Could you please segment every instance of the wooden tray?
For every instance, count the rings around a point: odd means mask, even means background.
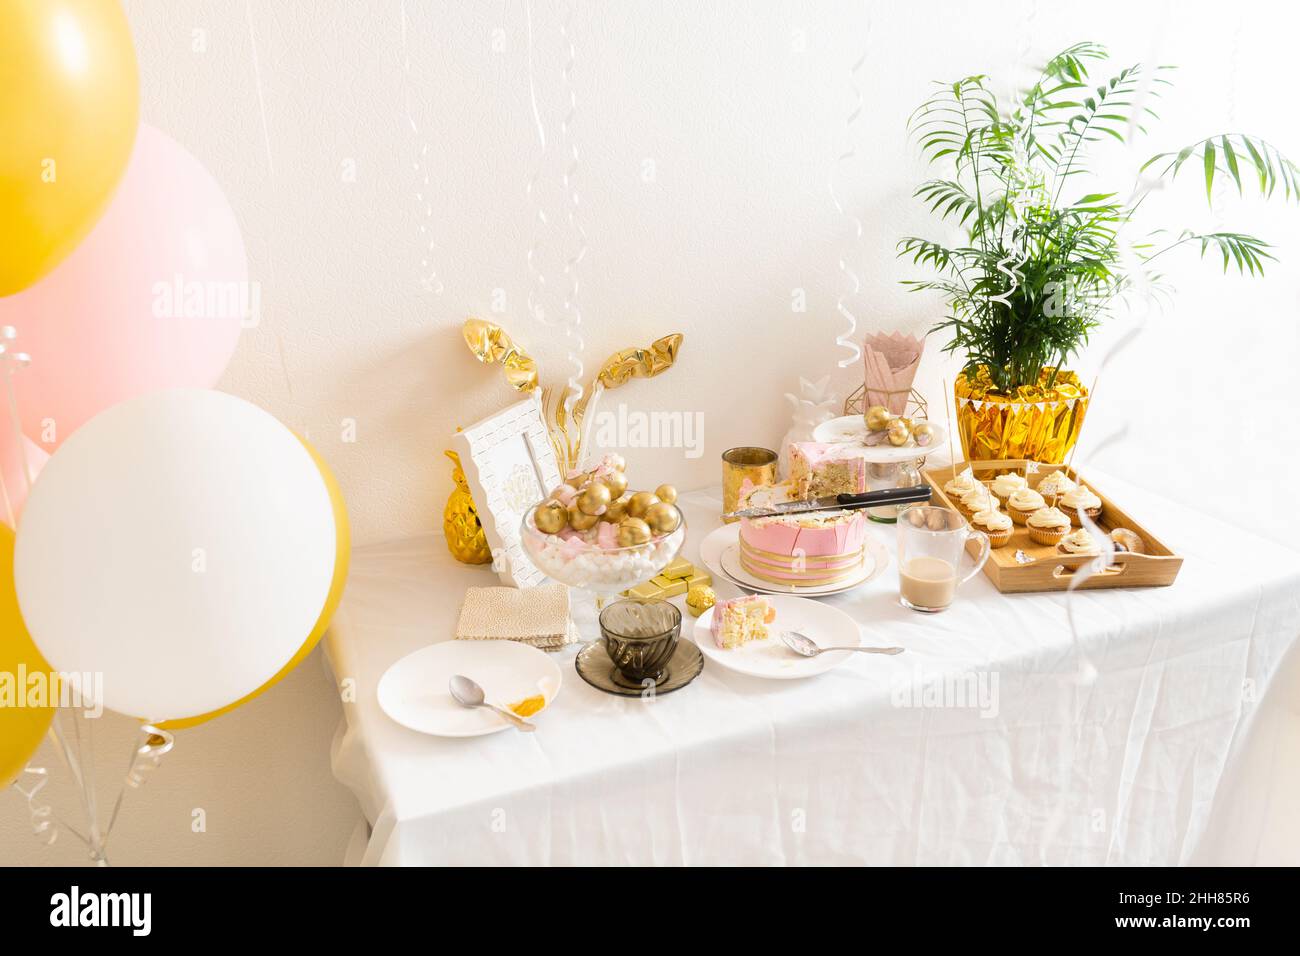
[[[1068,590],[1075,569],[1091,560],[1093,556],[1063,554],[1057,547],[1040,545],[1031,540],[1024,526],[1015,523],[1010,543],[992,550],[983,570],[1000,592],[1009,593]],[[1103,510],[1096,524],[1107,532],[1116,527],[1124,527],[1138,534],[1145,544],[1146,553],[1116,552],[1113,566],[1086,579],[1078,589],[1166,586],[1174,583],[1183,560],[1123,510],[1099,488],[1089,482],[1084,483],[1102,500]],[[969,519],[969,515],[943,491],[943,485],[969,466],[979,481],[987,482],[1008,471],[1024,474],[1026,460],[997,460],[991,461],[960,462],[954,467],[927,469],[923,474],[932,489],[932,503],[958,511]],[[1040,471],[1028,477],[1031,488],[1050,473],[1063,470],[1076,484],[1080,479],[1074,470],[1063,465],[1039,465]],[[1018,550],[1034,561],[1022,564],[1015,558]],[[970,541],[967,549],[974,557],[979,549],[978,542]]]

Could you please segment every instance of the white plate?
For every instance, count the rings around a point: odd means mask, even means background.
[[[809,597],[829,596],[853,589],[874,579],[889,565],[889,553],[871,532],[867,534],[864,544],[864,570],[861,576],[850,581],[815,587],[784,585],[766,581],[751,574],[742,567],[739,560],[739,522],[718,527],[706,537],[700,546],[700,559],[711,572],[746,590],[767,594]]]
[[[934,428],[934,437],[929,445],[895,447],[887,443],[865,448],[865,459],[871,462],[883,464],[896,463],[923,458],[943,446],[946,439],[946,432],[942,425],[934,422],[927,422]],[[812,440],[825,443],[862,442],[868,434],[862,415],[836,417],[815,427]]]
[[[739,673],[767,679],[798,679],[817,675],[830,670],[847,660],[852,652],[827,652],[811,658],[802,657],[784,645],[779,636],[781,630],[796,630],[823,646],[859,646],[862,642],[859,626],[848,614],[834,607],[804,598],[776,595],[768,598],[777,611],[774,621],[768,625],[771,636],[765,641],[748,643],[737,648],[725,650],[718,647],[710,632],[713,609],[709,609],[696,620],[694,635],[695,643],[709,660]]]
[[[391,666],[379,681],[377,693],[380,706],[393,721],[418,732],[445,737],[467,737],[493,733],[512,727],[506,719],[486,708],[464,708],[449,695],[449,679],[459,673],[471,678],[483,687],[488,701],[504,707],[541,692],[547,705],[529,720],[535,720],[555,700],[561,685],[561,671],[551,657],[541,650],[514,641],[471,641],[449,640],[414,651]]]

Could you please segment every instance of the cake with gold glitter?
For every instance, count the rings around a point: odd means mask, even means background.
[[[859,575],[863,566],[867,527],[867,517],[860,509],[806,514],[781,515],[741,519],[739,533],[741,566],[748,572],[763,581],[796,586],[820,587],[848,581]]]
[[[847,442],[838,443],[794,442],[789,445],[790,475],[790,498],[801,500],[845,493],[858,494],[869,490],[866,456],[868,452],[865,446]]]

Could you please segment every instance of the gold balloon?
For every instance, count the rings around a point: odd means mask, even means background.
[[[627,489],[628,483],[626,476],[622,471],[616,471],[601,479],[608,488],[615,499],[622,496]]]
[[[660,501],[670,504],[674,504],[678,496],[678,492],[674,486],[667,484],[662,484],[655,490],[655,494]]]
[[[571,527],[578,531],[584,531],[589,529],[595,525],[599,519],[597,516],[587,514],[583,511],[575,504],[568,509],[568,522]]]
[[[705,611],[714,606],[716,599],[715,593],[711,586],[705,585],[696,585],[688,591],[685,601],[687,607],[691,614],[697,617]]]
[[[922,422],[913,426],[912,431],[912,436],[918,446],[925,447],[929,445],[933,442],[935,435],[935,427],[927,422]]]
[[[681,515],[679,511],[674,505],[664,501],[660,501],[650,506],[645,512],[644,519],[654,533],[658,535],[672,534],[681,525]]]
[[[534,514],[534,522],[539,531],[548,534],[557,534],[568,525],[568,510],[562,505],[557,502],[549,502],[537,508]]]
[[[585,514],[598,516],[602,514],[613,499],[610,490],[604,483],[593,481],[584,488],[577,501],[578,506]]]
[[[129,23],[117,0],[46,0],[0,4],[0,135],[0,224],[0,297],[30,287],[67,257],[100,218],[130,158],[139,122],[138,70]]]
[[[648,543],[652,537],[651,529],[647,523],[639,518],[631,517],[624,519],[619,526],[617,537],[617,542],[620,547],[630,547],[642,545]]]
[[[875,432],[884,430],[893,416],[885,406],[879,405],[873,405],[867,409],[864,415],[864,422],[869,430]]]
[[[639,491],[632,495],[626,509],[628,515],[637,518],[643,517],[651,505],[656,504],[659,500],[653,492],[647,491]]]
[[[887,427],[887,436],[890,444],[897,447],[905,445],[911,438],[911,428],[906,420],[901,418],[892,420]]]

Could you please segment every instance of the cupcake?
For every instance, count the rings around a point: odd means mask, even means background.
[[[1027,487],[1028,483],[1026,478],[1018,474],[1008,473],[995,478],[991,485],[992,492],[1005,502],[1014,492]]]
[[[1062,494],[1058,503],[1059,509],[1069,516],[1073,526],[1082,527],[1080,512],[1086,513],[1091,520],[1096,521],[1102,512],[1102,504],[1101,499],[1085,486],[1080,485]]]
[[[1073,531],[1061,541],[1058,547],[1063,554],[1076,555],[1095,555],[1099,553],[1099,549],[1097,541],[1089,531],[1082,527]]]
[[[972,469],[969,467],[945,484],[943,489],[945,493],[954,498],[959,500],[979,484],[974,477]]]
[[[1032,540],[1038,544],[1050,546],[1059,544],[1070,530],[1070,518],[1056,507],[1043,507],[1029,515],[1025,522]]]
[[[1075,488],[1075,483],[1062,471],[1056,471],[1047,475],[1039,482],[1036,490],[1047,499],[1057,497]]]
[[[971,514],[984,510],[992,506],[996,506],[996,501],[986,485],[978,482],[973,488],[960,498],[960,505],[962,509]]]
[[[1026,487],[1013,492],[1008,498],[1006,503],[1009,514],[1016,523],[1026,524],[1028,517],[1046,505],[1043,496],[1036,491]]]
[[[991,504],[988,508],[978,511],[973,515],[971,520],[974,527],[986,533],[988,537],[992,548],[1000,548],[1009,543],[1013,529],[1013,522],[1008,515],[998,510],[996,504]]]

